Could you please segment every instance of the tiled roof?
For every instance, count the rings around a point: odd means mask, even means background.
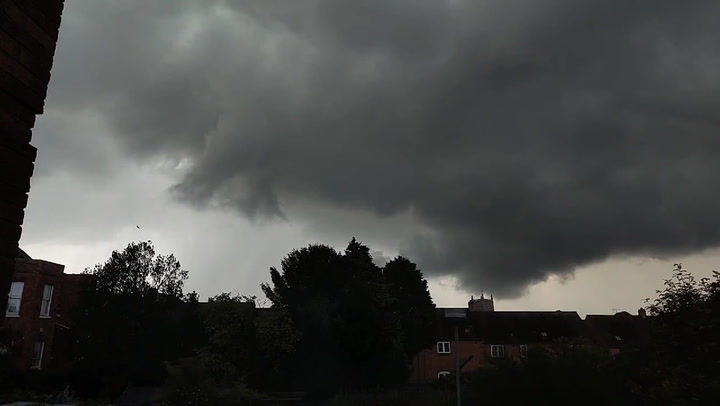
[[[459,323],[459,336],[461,340],[479,340],[488,343],[494,342],[503,343],[516,343],[529,344],[547,342],[560,338],[574,339],[583,335],[583,323],[578,313],[573,311],[506,311],[484,312],[467,312],[467,318],[456,321],[445,318],[445,309],[439,308],[437,312],[439,329],[438,334],[439,338],[452,339],[454,334],[454,323]]]
[[[621,347],[630,344],[632,345],[639,344],[646,338],[647,330],[646,324],[647,320],[641,317],[632,315],[626,312],[623,312],[612,315],[588,315],[585,320],[589,333],[594,341],[598,344],[610,347]]]
[[[18,251],[16,257],[18,259],[32,259],[25,251],[20,248],[18,248]]]

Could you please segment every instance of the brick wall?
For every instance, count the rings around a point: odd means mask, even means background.
[[[42,114],[57,40],[64,0],[0,0],[0,298],[6,298],[12,276],[14,260],[17,251],[30,184],[30,178],[33,172],[36,150],[30,143],[32,130],[37,114]]]
[[[24,282],[19,316],[5,316],[4,329],[9,332],[9,342],[4,343],[11,351],[13,368],[20,370],[30,369],[34,344],[42,340],[45,344],[41,368],[57,372],[69,371],[72,361],[71,347],[72,343],[69,339],[69,332],[73,325],[71,317],[73,309],[79,302],[82,289],[91,287],[93,277],[89,275],[68,275],[63,273],[65,266],[46,261],[29,259],[16,259],[13,282]],[[43,292],[46,284],[54,286],[49,316],[40,316]]]
[[[439,354],[435,347],[423,350],[413,359],[413,368],[410,379],[413,381],[430,381],[436,379],[439,372],[443,371],[447,371],[454,374],[456,367],[456,353],[457,349],[455,341],[450,341],[451,351],[449,354]],[[465,363],[461,370],[462,373],[467,373],[488,365],[492,362],[491,351],[491,345],[477,340],[459,342],[460,360],[461,365]],[[515,360],[520,360],[520,349],[519,345],[513,344],[504,344],[504,358]]]

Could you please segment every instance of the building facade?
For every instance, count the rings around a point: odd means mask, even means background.
[[[10,289],[15,255],[17,251],[30,187],[30,181],[37,152],[35,147],[30,144],[36,115],[42,114],[57,40],[64,0],[1,0],[0,5],[0,297],[4,297]],[[0,318],[0,326],[4,322],[4,318]]]
[[[437,308],[437,341],[433,347],[425,349],[414,357],[410,381],[421,382],[434,380],[456,373],[456,355],[459,354],[460,373],[467,373],[503,360],[522,361],[534,347],[548,348],[558,342],[581,345],[589,344],[607,348],[611,354],[617,354],[625,346],[642,345],[645,318],[643,310],[638,317],[623,312],[612,315],[588,315],[584,321],[575,311],[495,311],[493,298],[487,299],[483,296],[479,299],[471,298],[466,309]],[[455,342],[455,330],[457,326],[459,341]]]
[[[18,256],[15,260],[15,270],[9,292],[3,325],[0,329],[0,353],[9,358],[11,366],[16,370],[26,370],[35,369],[62,373],[70,370],[72,363],[72,341],[70,332],[72,327],[72,314],[79,303],[82,291],[91,287],[94,280],[92,275],[65,274],[63,265],[41,260],[32,259],[20,250]]]

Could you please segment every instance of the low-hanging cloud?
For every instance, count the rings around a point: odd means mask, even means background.
[[[714,1],[592,2],[570,1],[331,0],[239,2],[225,1],[124,1],[68,0],[57,57],[78,60],[49,96],[62,101],[66,113],[80,111],[101,117],[120,144],[133,158],[172,157],[193,162],[173,191],[179,198],[193,204],[231,206],[247,217],[283,216],[298,200],[386,217],[409,214],[424,231],[397,245],[430,274],[455,274],[468,289],[491,291],[502,298],[520,295],[528,285],[554,274],[566,275],[579,266],[623,254],[662,255],[700,250],[720,244],[720,197],[716,177],[720,170],[720,24],[720,4]]]

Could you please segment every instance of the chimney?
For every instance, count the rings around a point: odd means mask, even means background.
[[[644,319],[645,318],[647,317],[646,313],[646,309],[641,307],[638,311],[638,316]]]

